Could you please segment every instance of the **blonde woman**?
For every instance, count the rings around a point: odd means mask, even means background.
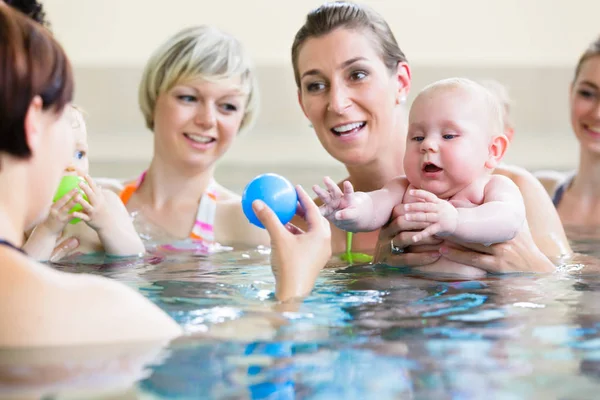
[[[134,217],[137,230],[144,238],[161,243],[190,242],[196,245],[209,247],[213,244],[257,246],[270,243],[267,232],[250,224],[243,213],[239,196],[217,183],[214,178],[215,164],[228,150],[241,132],[249,128],[257,111],[257,86],[250,62],[240,43],[233,37],[211,26],[199,26],[185,29],[176,34],[159,47],[150,58],[145,68],[139,89],[139,103],[148,129],[153,132],[154,152],[150,165],[137,180],[128,183],[119,191],[120,197]]]

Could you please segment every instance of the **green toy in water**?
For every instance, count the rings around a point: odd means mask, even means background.
[[[74,175],[67,175],[62,178],[57,191],[53,199],[53,203],[59,200],[73,189],[77,188],[80,193],[85,201],[88,201],[88,198],[82,189],[80,188],[79,183],[81,182],[88,183],[82,177]],[[68,212],[71,213],[84,210],[80,204],[77,204]],[[74,218],[69,221],[70,224],[76,224],[82,220],[79,218]]]
[[[340,256],[341,260],[349,262],[351,265],[353,262],[364,263],[368,263],[372,261],[373,257],[367,254],[356,252],[351,252],[352,246],[352,232],[347,232],[346,252]]]

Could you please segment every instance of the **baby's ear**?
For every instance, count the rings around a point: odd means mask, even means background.
[[[503,134],[502,135],[498,135],[493,138],[489,146],[488,159],[485,164],[486,168],[493,169],[499,164],[503,157],[508,147],[509,143],[509,139]]]

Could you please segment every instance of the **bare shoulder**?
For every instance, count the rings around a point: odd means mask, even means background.
[[[511,180],[518,186],[521,191],[538,191],[544,188],[536,176],[524,168],[515,166],[503,165],[497,168],[494,172],[494,176],[497,175],[505,176]]]
[[[544,187],[548,193],[552,196],[556,190],[559,185],[567,179],[570,174],[566,172],[562,172],[550,170],[542,170],[535,173],[535,176]]]
[[[385,187],[404,190],[409,187],[410,184],[406,176],[402,175],[403,176],[398,176],[394,178],[385,185]]]
[[[241,196],[233,191],[217,183],[216,185],[217,199],[218,202],[223,202],[228,203],[234,201],[241,201]]]
[[[9,301],[3,303],[10,306],[0,306],[0,321],[15,321],[10,330],[0,330],[0,344],[10,346],[63,345],[125,341],[135,341],[173,338],[181,333],[181,328],[165,313],[138,292],[116,281],[93,275],[68,273],[59,271],[23,257],[8,271],[8,275],[20,290],[7,290],[2,292],[10,292]],[[120,326],[117,331],[113,326]]]
[[[512,179],[507,176],[503,175],[496,174],[491,176],[486,188],[514,188],[518,190],[518,186],[516,182]]]
[[[243,244],[251,246],[267,245],[271,242],[267,231],[257,227],[249,222],[243,211],[240,196],[235,196],[226,201],[218,202],[215,232],[217,241],[224,244]]]

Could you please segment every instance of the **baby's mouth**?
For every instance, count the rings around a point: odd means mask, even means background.
[[[432,163],[431,163],[427,162],[429,163],[424,163],[422,168],[423,172],[429,173],[433,173],[442,171],[443,169]]]

